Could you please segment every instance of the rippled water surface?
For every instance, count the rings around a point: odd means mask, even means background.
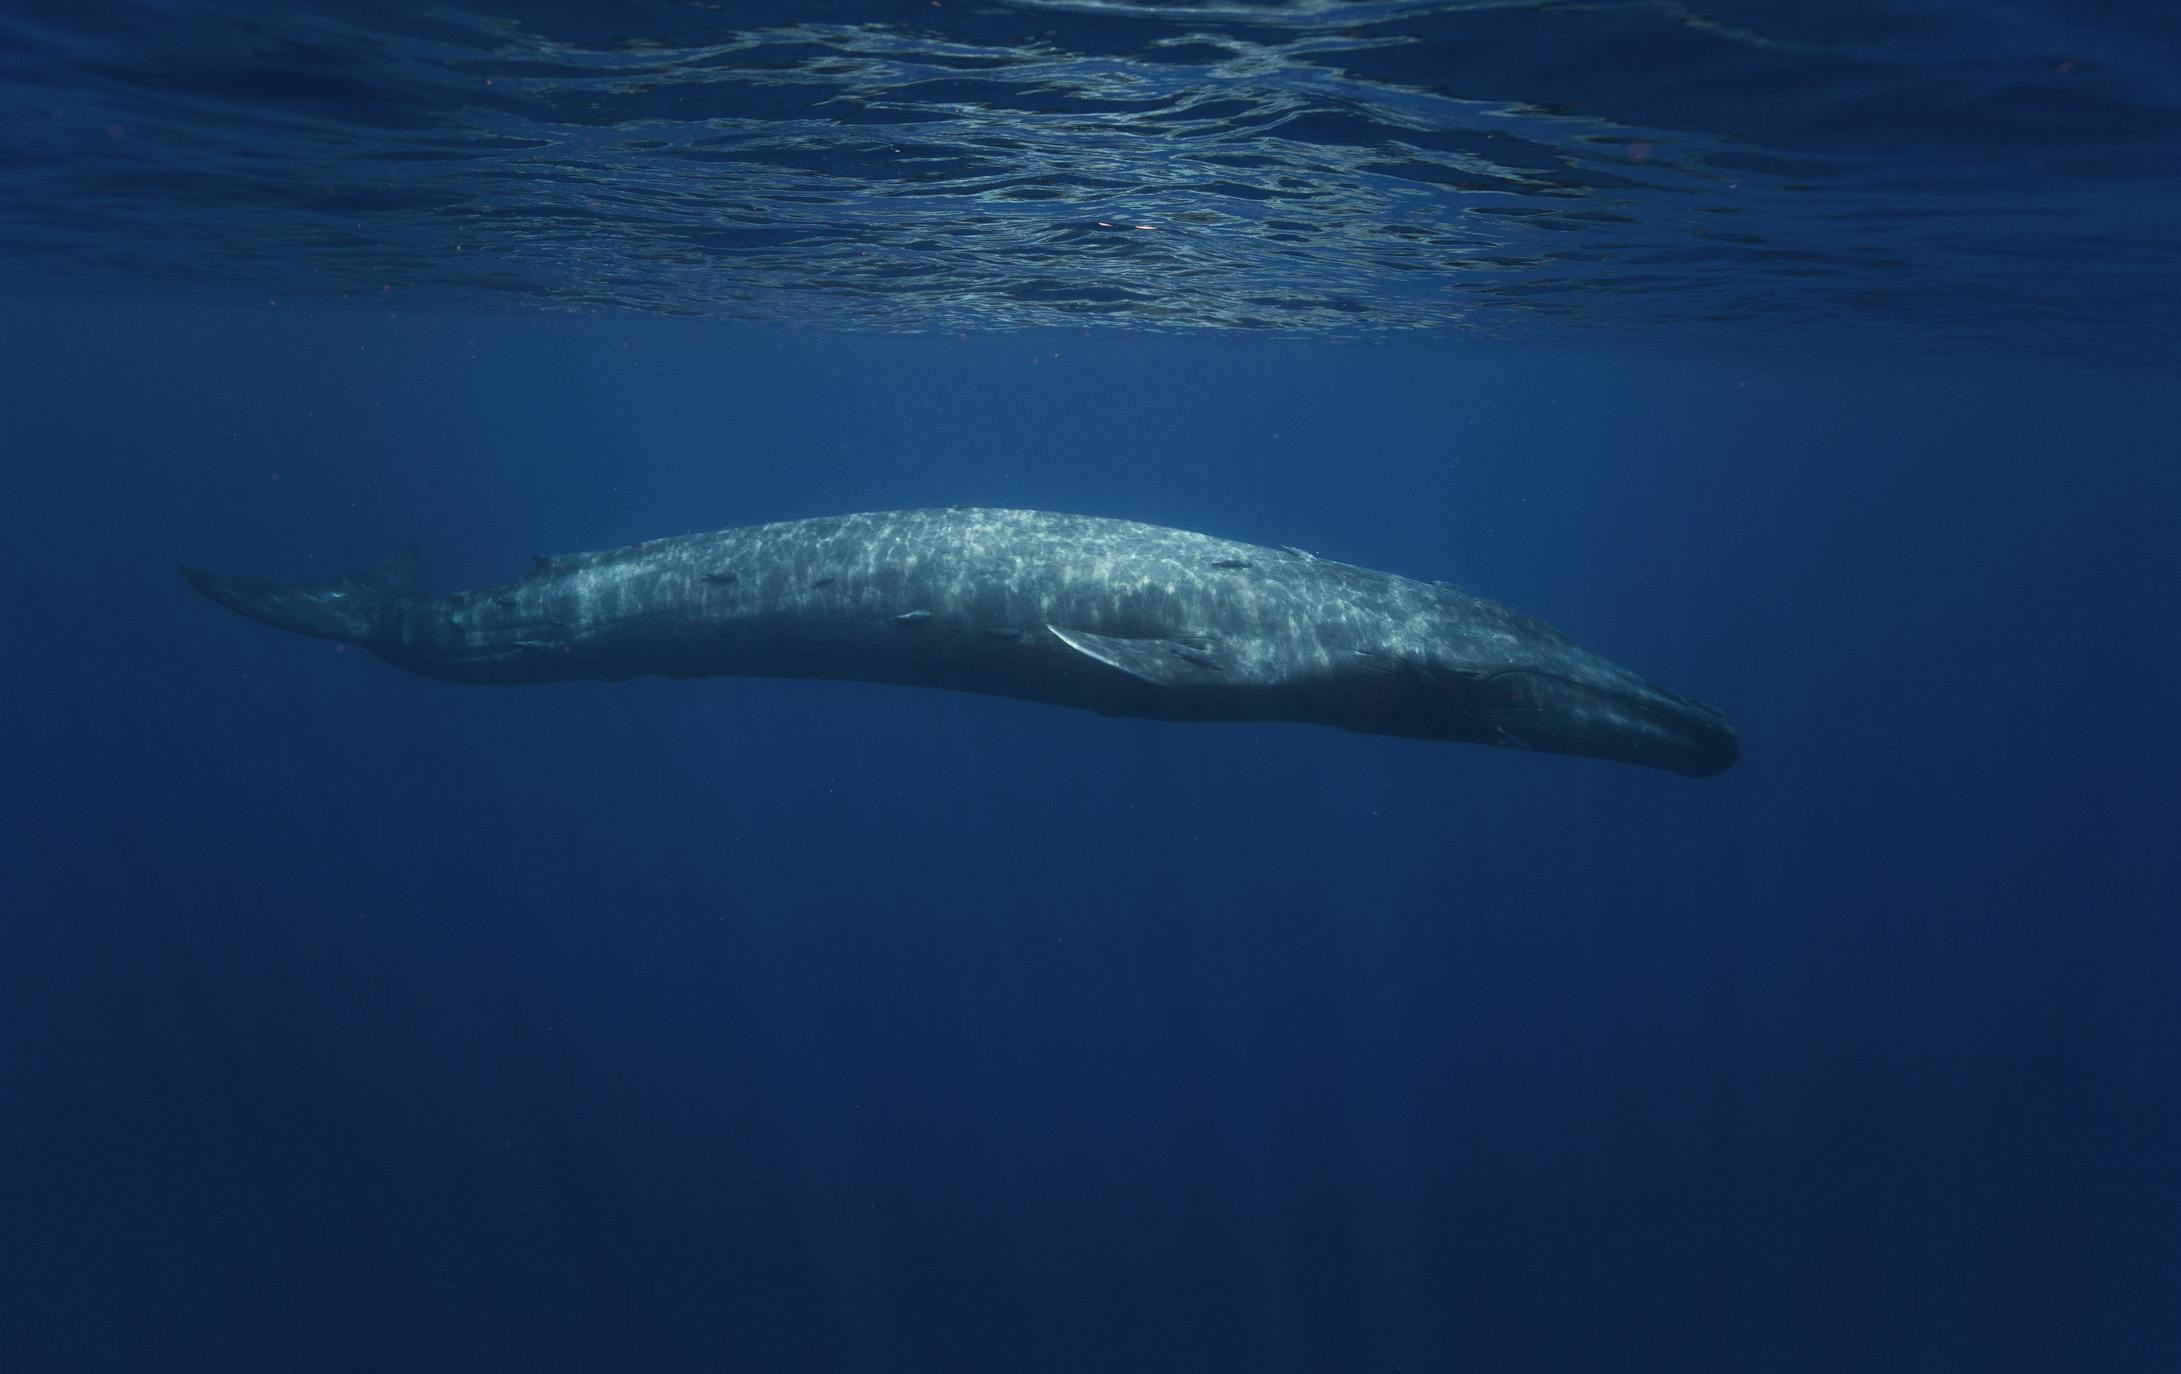
[[[2129,346],[2172,339],[2180,257],[2171,228],[2181,133],[2174,33],[2163,17],[2072,19],[2060,4],[1434,3],[866,2],[788,4],[10,6],[0,16],[0,288],[72,293],[158,282],[245,300],[384,297],[413,309],[526,304],[906,329],[1112,324],[1138,327],[1516,332],[1546,321],[1619,331],[1864,329],[1917,343]]]

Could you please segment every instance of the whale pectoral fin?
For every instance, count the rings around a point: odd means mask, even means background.
[[[1235,666],[1219,641],[1204,637],[1172,638],[1114,637],[1048,625],[1050,632],[1072,650],[1095,661],[1160,687],[1187,688],[1230,681]]]
[[[1403,661],[1391,652],[1379,650],[1358,648],[1351,651],[1351,666],[1361,674],[1377,678],[1396,679],[1403,675]]]

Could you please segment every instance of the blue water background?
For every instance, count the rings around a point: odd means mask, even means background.
[[[1669,322],[1608,291],[1605,328],[1399,331],[1156,329],[1102,316],[1062,327],[843,332],[799,320],[663,319],[621,302],[273,296],[145,268],[72,286],[17,276],[0,348],[0,1369],[2170,1370],[2181,1355],[2181,858],[2176,855],[2176,394],[2154,319],[2167,279],[2054,314],[2050,335],[2005,310]],[[436,588],[515,577],[532,555],[800,515],[957,502],[1142,518],[1466,584],[1734,716],[1744,762],[1704,782],[1604,763],[1272,725],[1170,726],[913,689],[732,680],[470,689],[405,676],[357,651],[252,625],[196,597],[174,566],[329,576],[417,540]],[[2113,175],[2082,205],[2129,218],[2137,177]]]

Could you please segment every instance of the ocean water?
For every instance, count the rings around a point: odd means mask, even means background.
[[[2181,1360],[2180,388],[2181,25],[2160,5],[2028,3],[825,3],[0,5],[0,1370],[2171,1371]],[[175,568],[328,577],[415,542],[442,590],[517,577],[529,558],[766,520],[955,503],[1145,519],[1469,586],[1730,714],[1743,761],[1705,781],[1597,761],[1268,724],[1167,725],[915,688],[737,679],[462,688],[241,620],[195,595]]]

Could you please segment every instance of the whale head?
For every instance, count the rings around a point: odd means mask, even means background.
[[[1378,689],[1354,694],[1364,721],[1353,728],[1588,757],[1656,768],[1695,778],[1715,776],[1740,759],[1740,732],[1718,709],[1657,685],[1525,613],[1440,584],[1438,614],[1426,620],[1427,629],[1389,651],[1353,650],[1352,672],[1380,683]]]
[[[1610,679],[1593,673],[1577,677],[1541,668],[1513,667],[1483,675],[1474,682],[1473,712],[1487,742],[1545,752],[1572,754],[1665,769],[1691,778],[1709,777],[1730,768],[1740,757],[1739,733],[1720,711],[1617,670]]]

